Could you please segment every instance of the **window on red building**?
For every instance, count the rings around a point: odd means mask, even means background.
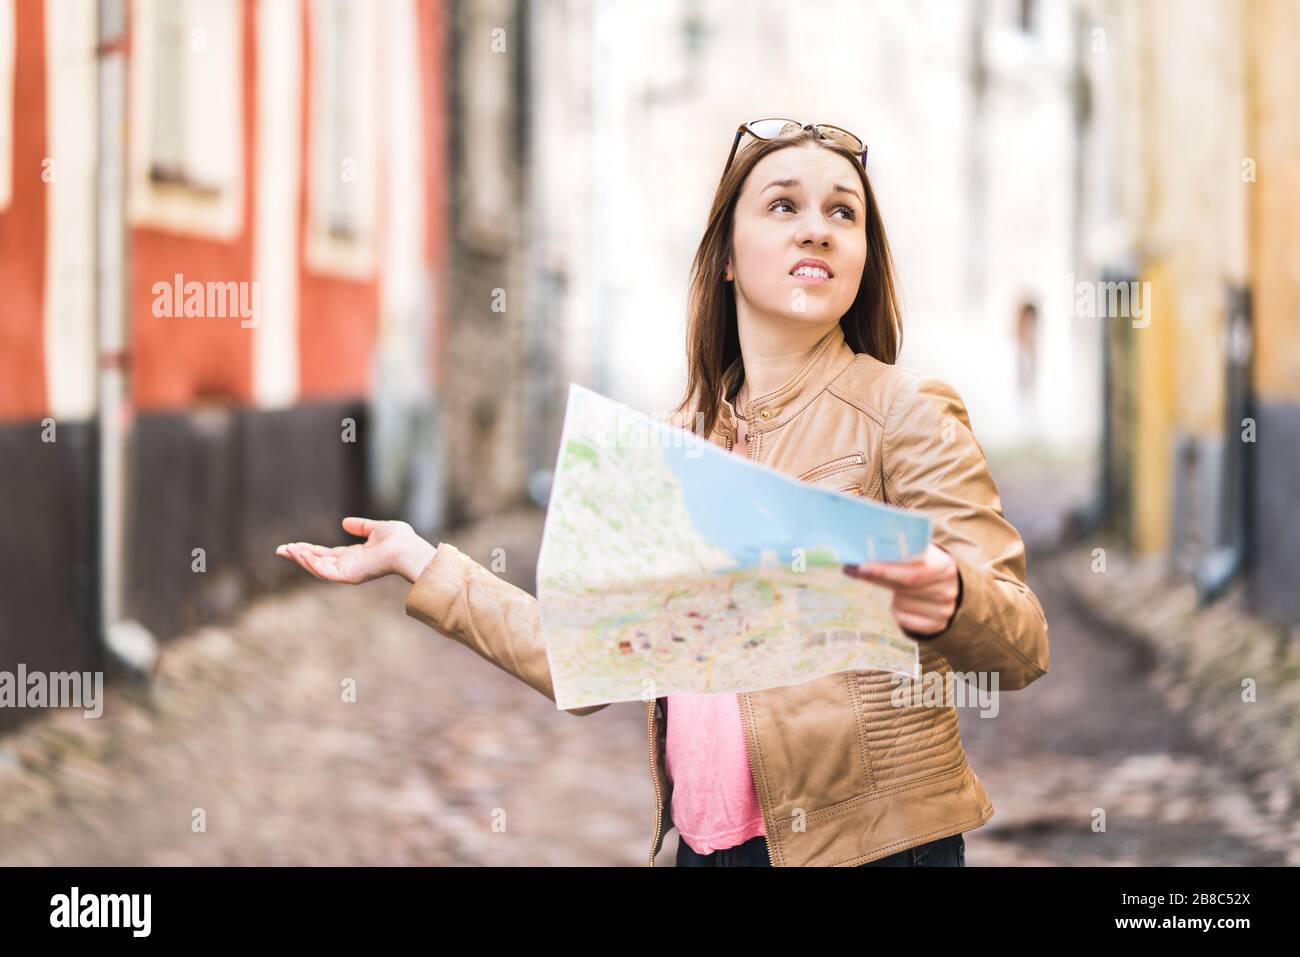
[[[230,236],[242,229],[242,104],[244,54],[241,3],[237,0],[134,0],[132,7],[131,112],[132,220],[186,232]]]
[[[0,211],[9,205],[12,194],[13,112],[14,67],[15,53],[15,11],[13,0],[0,0]]]
[[[310,22],[308,233],[305,254],[309,265],[320,271],[363,275],[373,268],[378,182],[378,119],[382,100],[378,87],[380,68],[378,54],[380,5],[352,0],[319,0],[308,7]]]

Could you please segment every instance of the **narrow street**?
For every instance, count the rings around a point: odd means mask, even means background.
[[[1184,719],[1168,710],[1145,676],[1149,666],[1141,652],[1082,619],[1070,600],[1062,578],[1072,572],[1058,560],[1031,566],[1031,583],[1046,612],[1051,633],[1050,672],[1023,690],[1002,694],[996,718],[981,718],[977,707],[960,708],[961,733],[971,762],[990,794],[996,813],[982,828],[967,834],[967,865],[1139,865],[1196,866],[1280,865],[1300,863],[1297,851],[1257,808],[1230,767],[1193,738]],[[1105,832],[1091,829],[1095,807],[1105,810]]]
[[[589,719],[563,714],[537,692],[402,613],[409,586],[395,577],[353,588],[316,581],[305,574],[302,588],[253,604],[234,627],[205,629],[168,646],[152,702],[118,686],[109,692],[102,720],[85,720],[77,711],[34,722],[0,742],[0,864],[618,865],[643,863],[654,822],[653,791],[646,761],[644,710],[634,704],[612,707]],[[508,549],[507,578],[531,581],[534,571],[520,556],[535,557],[541,514],[527,512],[453,539],[482,561],[496,545]],[[356,679],[356,703],[341,701],[341,682]],[[194,809],[206,811],[206,832],[192,832]]]
[[[894,599],[882,588],[852,608],[821,588],[757,581],[704,594],[665,551],[703,567],[788,561],[825,573],[826,560],[914,554],[928,541],[964,558],[966,607],[946,652],[977,679],[956,710],[964,752],[993,809],[964,839],[969,867],[1300,867],[1300,109],[1300,0],[829,0],[820,10],[849,55],[830,55],[807,11],[779,0],[583,0],[0,0],[0,866],[674,866],[680,834],[647,859],[660,812],[645,702],[626,701],[579,718],[474,652],[518,610],[453,590],[433,616],[465,645],[404,614],[412,585],[401,577],[343,586],[429,551],[388,526],[357,563],[281,546],[344,542],[343,517],[403,518],[530,593],[550,499],[558,607],[546,627],[582,631],[574,657],[600,681],[642,677],[647,654],[669,669],[707,666],[716,689],[784,680],[869,661],[844,654]],[[942,821],[944,796],[920,785],[966,770],[848,671],[743,724],[770,821],[812,810],[811,831],[868,796],[852,837],[880,855],[981,819],[982,800]],[[1043,638],[1042,622],[999,600],[985,562],[1033,588],[1049,626],[1047,673],[981,706],[1009,637]],[[901,519],[762,488],[770,473],[923,511]],[[905,580],[895,607],[950,620],[951,565],[941,591]],[[746,678],[723,677],[716,622],[746,658]],[[617,590],[625,570],[658,577],[654,596]],[[50,916],[86,928],[72,895]],[[540,635],[528,670],[550,667]],[[773,633],[804,647],[791,661]]]
[[[1171,711],[1151,681],[1152,664],[1145,650],[1088,617],[1086,609],[1071,598],[1070,576],[1091,573],[1070,564],[1076,557],[1053,550],[1065,512],[1088,501],[1093,470],[1080,464],[990,459],[1008,518],[1027,542],[1029,582],[1044,608],[1050,628],[1050,672],[1025,689],[1001,694],[996,718],[981,718],[977,707],[959,708],[961,733],[971,763],[990,795],[996,813],[982,828],[966,834],[969,866],[1007,865],[1112,866],[1276,865],[1300,863],[1300,847],[1264,816],[1224,757],[1192,735],[1186,718]],[[1105,831],[1092,829],[1096,809],[1104,810]]]
[[[47,716],[0,741],[0,864],[367,864],[642,865],[655,819],[641,706],[622,703],[583,719],[560,713],[537,693],[403,614],[406,583],[390,579],[356,588],[306,580],[300,589],[256,603],[231,627],[208,628],[168,646],[154,693],[114,686],[98,722],[72,713]],[[1147,684],[1142,655],[1079,618],[1066,593],[1060,561],[1031,562],[1031,577],[1051,625],[1051,672],[1026,690],[1002,695],[998,717],[982,719],[976,707],[961,708],[961,728],[971,761],[990,793],[996,814],[983,828],[967,833],[968,865],[1283,864],[1297,860],[1217,757],[1201,748]],[[542,516],[531,512],[506,517],[452,539],[481,561],[497,546],[508,549],[507,578],[530,583]],[[341,701],[342,682],[355,678],[357,702]],[[657,863],[671,866],[676,834],[668,838]],[[1106,810],[1106,832],[1091,830],[1094,807]]]

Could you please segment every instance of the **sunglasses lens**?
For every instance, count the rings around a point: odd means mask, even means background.
[[[753,121],[747,124],[752,132],[757,136],[767,139],[774,138],[787,132],[799,129],[801,124],[793,120],[778,118],[767,118]]]
[[[839,128],[828,126],[818,126],[818,131],[825,138],[830,139],[843,145],[855,153],[861,153],[866,147],[858,137]]]

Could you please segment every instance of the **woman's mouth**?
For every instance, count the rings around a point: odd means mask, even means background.
[[[812,266],[800,266],[789,274],[798,281],[810,283],[821,283],[828,282],[831,277],[828,271],[824,268]]]

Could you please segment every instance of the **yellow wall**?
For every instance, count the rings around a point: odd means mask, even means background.
[[[1256,337],[1254,373],[1257,395],[1265,402],[1295,402],[1300,399],[1300,106],[1296,105],[1300,83],[1300,4],[1292,0],[1251,0],[1247,18],[1248,40],[1251,51],[1247,78],[1251,107],[1249,117],[1251,157],[1256,161],[1256,183],[1245,185],[1251,197],[1252,278]]]
[[[1140,280],[1149,283],[1147,304],[1150,325],[1131,330],[1134,352],[1134,369],[1137,379],[1132,461],[1131,490],[1133,502],[1133,548],[1140,554],[1164,551],[1169,546],[1172,490],[1172,450],[1176,403],[1175,349],[1177,337],[1174,269],[1166,260],[1149,263]]]

